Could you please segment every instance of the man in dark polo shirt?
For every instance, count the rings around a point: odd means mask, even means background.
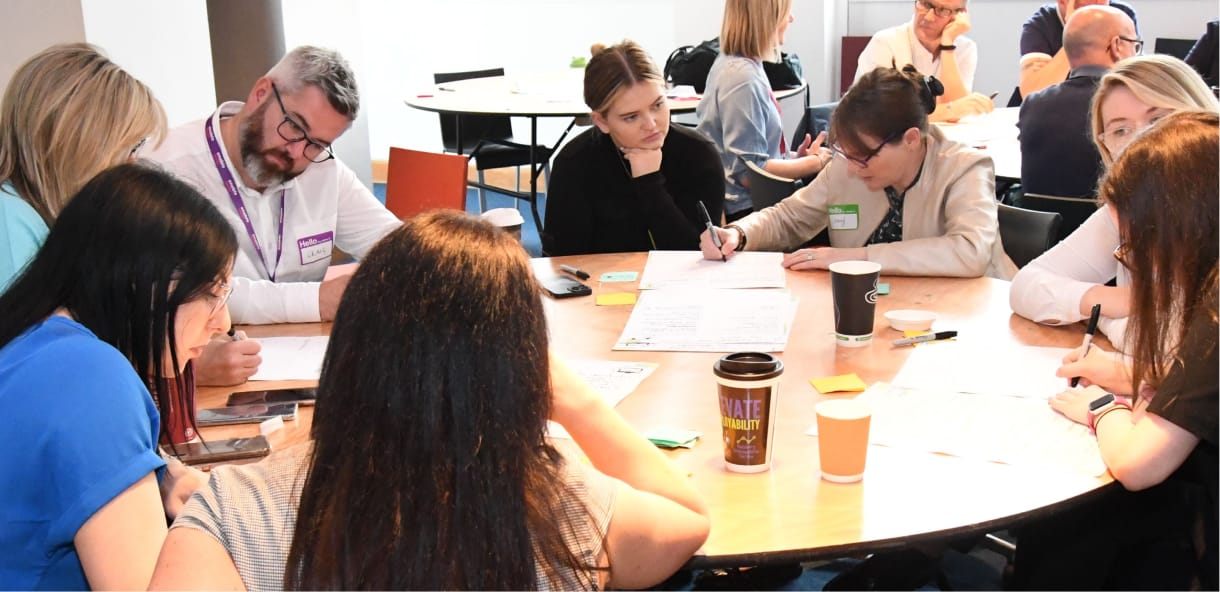
[[[1137,54],[1136,43],[1126,40],[1135,38],[1135,27],[1131,18],[1121,10],[1107,6],[1090,6],[1076,10],[1064,29],[1063,46],[1071,67],[1066,80],[1029,95],[1021,106],[1018,123],[1022,162],[1022,187],[1026,192],[1066,197],[1094,198],[1102,160],[1090,136],[1090,102],[1101,78],[1117,61]],[[1059,210],[1065,217],[1060,229],[1060,238],[1065,237],[1096,210],[1092,203],[1069,203]]]
[[[1138,23],[1135,11],[1127,2],[1116,0],[1058,0],[1040,7],[1023,25],[1019,45],[1021,57],[1019,90],[1022,98],[1064,80],[1069,70],[1069,65],[1065,54],[1062,49],[1062,41],[1066,23],[1076,10],[1093,5],[1108,5],[1121,10],[1127,14],[1135,25],[1135,34],[1131,38],[1138,38]]]

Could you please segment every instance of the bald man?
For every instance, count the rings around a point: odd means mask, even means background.
[[[1128,3],[1118,0],[1057,0],[1057,2],[1043,5],[1023,25],[1020,41],[1020,93],[1023,97],[1056,83],[1064,81],[1070,68],[1062,46],[1065,24],[1076,10],[1094,5],[1107,5],[1123,11],[1135,24],[1135,32],[1139,33],[1135,10]]]
[[[1018,123],[1022,162],[1022,186],[1026,192],[1067,197],[1095,198],[1095,190],[1102,167],[1100,157],[1090,137],[1090,102],[1102,76],[1119,60],[1135,55],[1135,25],[1127,14],[1111,6],[1090,6],[1076,10],[1066,25],[1063,37],[1063,49],[1070,66],[1067,79],[1028,96],[1021,106]],[[1097,209],[1093,203],[1068,203],[1057,209],[1064,217],[1059,239],[1064,238]]]

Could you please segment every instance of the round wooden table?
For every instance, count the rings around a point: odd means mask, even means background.
[[[1013,314],[1008,305],[1009,282],[985,278],[911,278],[882,275],[893,291],[878,300],[874,343],[859,349],[838,348],[834,343],[829,274],[825,272],[787,272],[787,287],[800,301],[787,347],[778,355],[786,365],[780,386],[772,470],[757,474],[734,474],[724,470],[716,389],[711,367],[722,353],[611,351],[631,312],[631,306],[595,306],[595,297],[544,300],[553,345],[568,358],[655,362],[660,366],[616,408],[640,432],[658,426],[691,428],[704,434],[696,447],[668,452],[669,457],[689,474],[711,509],[712,534],[690,567],[746,565],[807,560],[876,551],[915,542],[983,534],[1082,500],[1113,480],[1107,473],[1100,478],[871,445],[864,480],[855,484],[835,484],[819,479],[816,438],[804,433],[814,422],[814,405],[824,398],[808,382],[811,378],[855,372],[867,383],[892,380],[913,349],[890,347],[890,340],[900,335],[887,326],[881,314],[890,309],[919,308],[938,313],[938,323],[997,345],[1079,346],[1083,328],[1041,326]],[[643,271],[646,253],[628,253],[533,260],[538,274],[558,274],[562,262],[590,273],[593,293],[635,291],[636,284],[599,284],[597,277],[608,271]],[[312,408],[303,408],[299,418],[270,438],[276,447],[307,441]],[[309,383],[248,383],[239,388],[201,389],[199,407],[222,406],[228,391],[308,385]],[[246,327],[249,336],[326,334],[328,324]],[[205,428],[205,438],[232,437],[257,433],[255,426]],[[936,425],[927,429],[950,429],[954,426]]]

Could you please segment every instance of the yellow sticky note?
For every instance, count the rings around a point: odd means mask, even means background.
[[[854,373],[842,375],[811,379],[810,382],[820,393],[825,394],[837,392],[861,392],[867,389],[867,385]]]
[[[908,338],[928,334],[933,331],[928,330],[904,330],[903,335]]]
[[[603,294],[598,294],[596,298],[596,305],[601,306],[631,305],[636,303],[638,297],[633,293],[605,293]]]

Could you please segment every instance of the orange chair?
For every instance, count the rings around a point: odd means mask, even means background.
[[[463,155],[443,154],[391,147],[387,169],[386,192],[386,207],[396,216],[404,220],[424,211],[435,209],[450,209],[465,210],[468,157]]]

